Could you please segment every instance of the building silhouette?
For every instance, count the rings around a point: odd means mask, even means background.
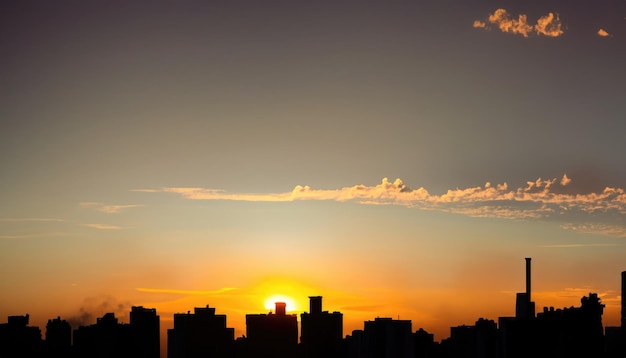
[[[463,325],[450,328],[450,337],[442,341],[439,356],[461,358],[494,358],[498,357],[497,343],[498,341],[498,333],[496,321],[481,318],[476,321],[474,326]]]
[[[414,357],[419,358],[431,358],[440,356],[439,349],[440,349],[439,344],[434,341],[434,334],[429,333],[422,328],[421,328],[413,334],[414,346]]]
[[[620,326],[609,327],[605,327],[604,333],[605,337],[606,353],[606,357],[611,358],[622,358],[626,356],[626,270],[621,273],[621,303],[620,322]]]
[[[168,330],[168,339],[167,358],[187,358],[232,357],[234,350],[234,329],[227,327],[226,323],[227,315],[215,314],[215,308],[207,306],[205,307],[196,307],[193,314],[189,312],[185,313],[178,313],[174,314],[174,327]]]
[[[275,302],[275,313],[263,314],[246,314],[247,351],[250,357],[295,357],[297,353],[298,343],[298,326],[296,314],[286,315],[286,303],[282,302]]]
[[[533,318],[535,315],[535,303],[531,299],[531,258],[525,258],[526,264],[526,291],[522,293],[517,293],[516,298],[516,318]]]
[[[0,325],[0,358],[23,358],[40,357],[42,350],[43,342],[41,338],[41,331],[39,327],[29,326],[29,314],[22,316],[8,316],[8,322]]]
[[[120,357],[145,358],[158,358],[160,354],[160,319],[154,308],[145,308],[141,306],[132,306],[130,316],[130,324],[120,323],[113,313],[107,313],[97,319],[95,324],[86,326],[79,326],[73,333],[73,342],[72,349],[74,357],[83,358],[116,358]]]
[[[342,353],[343,331],[343,315],[339,312],[334,312],[322,311],[322,296],[310,296],[310,312],[305,312],[300,315],[301,319],[300,355],[307,358],[314,357],[339,357]]]
[[[133,347],[133,357],[138,358],[160,358],[160,317],[158,316],[155,308],[145,308],[141,306],[132,306],[130,314],[130,324],[132,332]]]
[[[360,358],[411,358],[415,355],[413,350],[415,344],[412,332],[412,322],[409,320],[395,320],[391,318],[375,318],[375,321],[365,321],[363,331],[355,330],[346,343],[349,357]]]
[[[76,357],[83,358],[97,358],[132,357],[131,349],[133,340],[132,332],[129,324],[120,324],[113,313],[107,313],[96,320],[96,324],[78,327],[73,333],[74,351]]]
[[[520,304],[520,293],[516,305],[516,317],[499,317],[499,353],[501,358],[534,357],[540,356],[553,357],[600,357],[605,356],[606,348],[602,323],[602,317],[604,306],[596,293],[591,293],[581,299],[581,307],[573,307],[561,309],[545,308],[536,317],[523,310],[519,310]],[[534,312],[534,303],[530,301],[530,259],[526,258],[527,292],[523,299]]]
[[[45,352],[44,356],[51,357],[67,357],[70,355],[72,347],[72,330],[70,324],[66,321],[58,317],[54,319],[49,319],[46,326],[45,341]]]
[[[481,318],[472,325],[462,325],[450,328],[450,336],[438,342],[434,342],[434,336],[421,328],[413,334],[411,321],[388,318],[379,318],[364,322],[364,327],[343,338],[343,313],[323,311],[321,296],[309,296],[310,310],[300,314],[300,344],[298,344],[298,323],[296,314],[287,314],[285,302],[276,302],[274,314],[246,314],[246,335],[234,340],[234,329],[226,326],[226,315],[218,315],[212,307],[196,307],[193,313],[174,313],[173,328],[167,331],[167,358],[258,358],[270,357],[281,358],[343,357],[350,358],[502,358],[540,357],[561,358],[622,358],[626,357],[626,271],[621,272],[622,296],[620,326],[603,328],[602,317],[605,307],[597,293],[591,293],[581,298],[579,307],[554,308],[545,306],[540,313],[535,313],[535,303],[531,300],[530,269],[531,258],[526,258],[526,290],[516,296],[514,317],[499,317],[497,321]],[[29,326],[30,315],[8,317],[8,322],[0,324],[0,358],[66,357],[71,358],[158,358],[160,353],[160,319],[155,309],[133,306],[130,313],[130,323],[120,323],[113,313],[107,313],[97,319],[95,324],[79,327],[72,332],[69,323],[59,317],[47,321],[44,341],[38,327]]]

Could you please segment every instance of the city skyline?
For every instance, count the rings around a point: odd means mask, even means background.
[[[623,86],[626,81],[626,2],[611,0],[513,0],[406,2],[338,1],[123,1],[31,0],[0,2],[0,79],[0,292],[0,317],[30,312],[31,323],[42,327],[50,317],[92,321],[108,311],[125,312],[133,305],[156,308],[161,315],[161,330],[171,328],[173,314],[209,304],[227,315],[237,337],[244,332],[246,312],[267,312],[275,300],[287,301],[287,312],[304,312],[309,294],[327,297],[326,307],[344,313],[344,330],[353,330],[376,312],[382,316],[411,320],[442,340],[453,326],[483,317],[514,315],[516,293],[523,291],[524,268],[519,257],[533,257],[533,300],[537,306],[576,307],[581,297],[595,291],[604,303],[604,324],[618,327],[620,318],[620,285],[615,273],[623,271],[626,254],[626,105]]]
[[[320,296],[309,296],[309,310],[298,314],[286,313],[286,302],[275,302],[275,310],[266,314],[246,314],[246,333],[235,338],[234,329],[229,327],[226,316],[208,304],[204,307],[195,307],[193,312],[175,313],[173,328],[162,329],[158,310],[132,305],[130,313],[130,324],[121,322],[112,311],[96,318],[96,322],[73,325],[60,317],[48,320],[44,337],[42,328],[29,325],[30,315],[8,317],[8,323],[0,323],[0,351],[8,357],[45,355],[86,357],[101,356],[158,357],[160,340],[160,356],[170,358],[195,356],[244,357],[254,356],[307,357],[381,356],[406,357],[420,356],[445,357],[463,354],[481,357],[519,357],[541,353],[615,357],[619,356],[624,344],[624,326],[607,326],[602,318],[605,305],[595,292],[581,297],[579,307],[545,307],[536,313],[531,297],[531,258],[525,258],[525,292],[517,293],[514,316],[500,316],[495,319],[479,317],[474,325],[462,324],[450,327],[450,335],[439,341],[434,340],[434,335],[411,321],[378,316],[363,322],[363,327],[347,332],[343,332],[343,316],[342,312],[325,310]],[[621,271],[622,296],[626,289],[626,271]],[[622,319],[625,315],[626,300],[621,299]]]

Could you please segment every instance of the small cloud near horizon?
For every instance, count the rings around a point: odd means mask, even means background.
[[[119,230],[123,229],[122,227],[113,225],[101,224],[94,223],[90,223],[88,224],[81,224],[81,226],[83,226],[100,230]]]
[[[606,37],[611,36],[607,31],[601,28],[601,29],[598,30],[597,34],[602,37]]]
[[[44,218],[26,217],[22,218],[18,217],[10,217],[8,218],[0,218],[0,221],[7,222],[65,222],[66,220],[58,218]]]
[[[232,291],[238,288],[226,287],[214,290],[190,290],[172,289],[150,288],[135,288],[136,291],[144,293],[163,293],[183,295],[216,295]]]
[[[145,206],[141,204],[114,205],[105,204],[98,202],[82,202],[78,204],[82,207],[94,209],[105,213],[112,214],[116,214],[120,212],[125,209]]]

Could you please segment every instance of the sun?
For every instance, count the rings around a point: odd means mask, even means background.
[[[296,311],[297,309],[295,301],[290,297],[284,295],[276,294],[265,299],[264,303],[264,307],[268,310],[275,312],[275,302],[282,302],[286,303],[286,311]]]

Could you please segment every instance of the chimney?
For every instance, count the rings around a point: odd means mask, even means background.
[[[286,314],[286,303],[284,302],[275,302],[275,313],[276,315],[285,316]]]
[[[322,296],[309,296],[310,302],[310,314],[321,314],[322,312]]]
[[[526,297],[528,302],[531,302],[531,258],[525,258],[526,262]]]
[[[626,336],[626,270],[621,273],[622,282],[621,283],[621,323],[622,331]]]

